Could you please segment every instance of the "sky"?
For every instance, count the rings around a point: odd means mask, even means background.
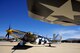
[[[29,31],[43,36],[47,36],[47,37],[51,38],[53,34],[60,34],[61,35],[63,39],[74,38],[80,38],[80,26],[64,26],[56,24],[51,24],[44,22],[42,22],[38,20],[36,20],[28,16],[28,11],[27,4],[26,0],[0,0],[0,36],[5,36],[6,32],[7,28],[8,30],[9,25],[11,25],[11,28],[14,29],[20,30],[23,31],[27,31],[25,32]]]

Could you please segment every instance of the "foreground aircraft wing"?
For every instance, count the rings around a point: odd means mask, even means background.
[[[80,25],[80,1],[76,0],[27,0],[28,8],[28,13],[30,17],[31,15],[31,17],[41,21],[47,22],[53,24],[59,24],[67,26],[74,25]]]

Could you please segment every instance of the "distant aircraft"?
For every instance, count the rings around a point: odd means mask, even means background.
[[[48,37],[41,36],[37,34],[29,32],[25,32],[23,31],[11,29],[10,25],[7,31],[7,34],[4,36],[9,40],[10,37],[8,36],[13,36],[15,38],[19,39],[21,41],[17,44],[20,46],[23,46],[27,43],[25,42],[35,43],[40,44],[38,45],[43,44],[44,45],[45,44],[49,44],[50,47],[52,43],[56,42],[60,42],[62,38],[61,36],[53,34],[53,38],[52,39],[50,38],[46,38]]]

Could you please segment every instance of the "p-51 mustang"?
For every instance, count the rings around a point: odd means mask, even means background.
[[[26,32],[18,30],[11,29],[11,27],[9,27],[7,31],[7,34],[5,36],[9,41],[9,36],[13,36],[15,38],[19,39],[21,41],[17,44],[20,46],[24,46],[26,43],[27,42],[41,44],[49,44],[50,47],[52,43],[56,42],[60,42],[62,38],[61,36],[57,35],[54,34],[53,37],[53,39],[52,39],[42,36],[29,32]],[[58,39],[57,40],[57,38],[58,38]]]

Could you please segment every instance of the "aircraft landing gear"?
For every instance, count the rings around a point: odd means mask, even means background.
[[[18,46],[23,46],[27,43],[24,41],[20,41],[18,44]]]
[[[49,47],[51,47],[51,43],[49,43]]]

